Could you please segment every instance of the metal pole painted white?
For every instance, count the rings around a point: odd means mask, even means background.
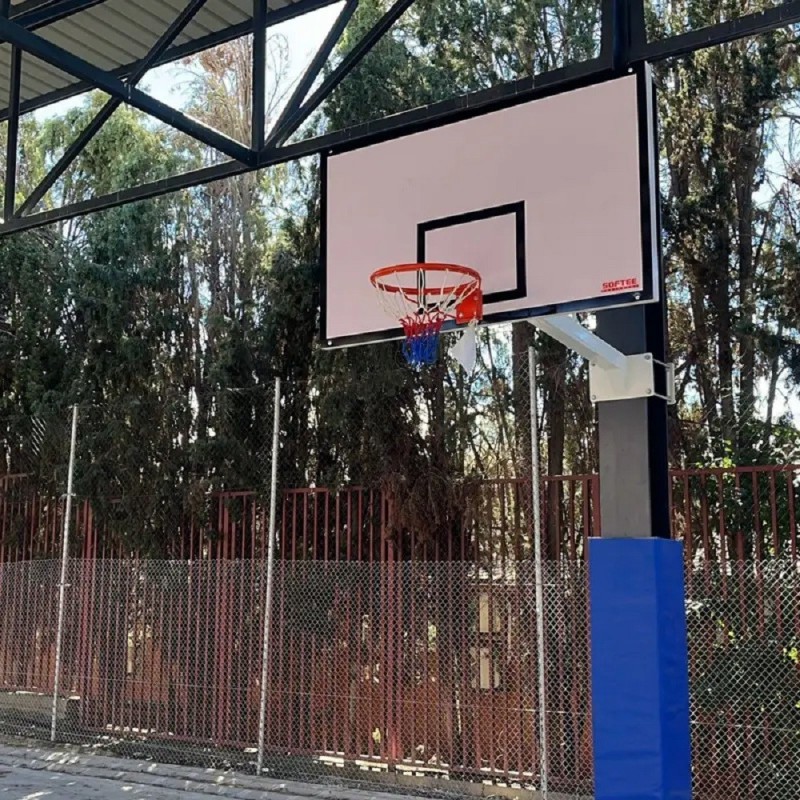
[[[63,635],[65,612],[65,594],[69,553],[69,541],[71,522],[74,471],[76,448],[78,416],[78,406],[74,405],[72,416],[71,439],[68,471],[66,501],[62,541],[57,620],[55,663],[51,724],[51,741],[56,742],[58,699],[60,687],[60,681]]]
[[[267,553],[267,573],[264,606],[264,616],[262,650],[261,695],[260,701],[257,770],[258,775],[262,774],[264,756],[267,694],[267,686],[270,650],[269,646],[271,630],[272,602],[276,540],[277,486],[279,452],[281,385],[280,378],[276,378],[275,383],[270,499],[269,534]]]
[[[537,359],[534,347],[529,347],[528,354],[530,406],[531,452],[531,478],[533,513],[534,555],[538,679],[539,730],[540,752],[541,792],[543,800],[548,799],[548,754],[546,714],[546,681],[543,570],[542,557],[542,528],[540,486],[541,474],[540,470],[537,385]]]

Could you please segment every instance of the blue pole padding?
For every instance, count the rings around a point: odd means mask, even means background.
[[[590,540],[589,552],[591,624],[592,702],[596,800],[691,800],[692,792],[689,689],[683,555],[682,543],[658,539],[599,539]]]

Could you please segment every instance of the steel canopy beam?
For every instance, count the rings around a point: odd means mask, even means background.
[[[634,35],[632,51],[636,60],[657,60],[683,55],[689,52],[772,30],[800,21],[800,13],[797,2],[786,2],[779,6],[706,28],[647,43],[643,37],[637,40]],[[13,8],[12,20],[32,30],[79,12],[107,0],[61,0],[55,3],[46,3],[29,0]],[[252,33],[252,19],[169,49],[154,66],[168,63]],[[268,12],[268,25],[274,25],[341,1],[337,0],[297,0],[299,1]],[[26,113],[89,90],[93,87],[84,81],[22,102],[21,112]],[[124,77],[130,74],[139,61],[113,70],[114,76]],[[642,0],[629,0],[636,14],[642,6]],[[1,109],[0,120],[7,119],[9,109]],[[604,12],[602,25],[605,29],[607,16]],[[602,0],[604,6],[610,0]]]
[[[96,81],[98,70],[79,60],[80,89],[96,86],[154,116],[181,130],[172,120],[178,115],[179,124],[192,126],[189,135],[216,147],[196,134],[221,137],[226,148],[237,150],[233,161],[91,199],[65,207],[10,220],[0,226],[0,236],[140,200],[151,198],[319,153],[346,142],[364,143],[457,119],[546,89],[562,82],[586,79],[597,80],[626,64],[667,59],[800,22],[800,0],[660,41],[646,42],[642,0],[628,0],[627,34],[620,50],[621,29],[613,14],[620,10],[619,0],[602,0],[601,57],[535,77],[535,81],[526,79],[476,92],[344,130],[287,145],[282,144],[334,90],[414,0],[397,0],[389,11],[393,21],[384,18],[377,24],[383,28],[377,36],[373,27],[305,103],[298,92],[290,101],[291,113],[285,114],[255,161],[253,151],[192,120],[138,91],[129,92],[118,76],[124,73],[122,68],[113,73],[99,71],[102,83]],[[292,17],[337,1],[333,0],[304,0],[267,14],[268,21]],[[209,42],[197,41],[168,49],[153,66],[220,42],[208,36]],[[64,0],[49,7],[52,12],[76,4],[81,0]],[[323,65],[312,64],[313,69],[301,80],[312,83]],[[238,37],[253,29],[253,20],[235,30]],[[12,37],[3,37],[9,26],[0,24],[0,37],[15,43]],[[78,91],[72,87],[59,97],[70,96]],[[35,36],[37,47],[50,44]]]
[[[299,109],[286,120],[279,137],[284,142],[332,93],[363,59],[400,18],[416,0],[395,0],[394,3],[362,38],[347,54],[340,64],[330,73],[320,86],[302,105]]]
[[[414,109],[382,119],[286,145],[268,147],[260,156],[259,167],[265,168],[321,153],[345,143],[365,144],[405,132],[410,132],[435,124],[445,124],[521,100],[557,91],[562,84],[572,84],[602,76],[606,66],[599,58],[592,61],[552,71],[536,77],[536,85],[528,78],[435,103],[421,109]],[[250,172],[254,167],[233,161],[223,163],[90,199],[66,206],[10,220],[0,227],[0,236],[19,231],[31,229],[91,213],[188,189]]]
[[[105,70],[99,69],[83,59],[29,31],[15,23],[0,17],[0,38],[12,44],[63,71],[88,82],[94,86],[165,123],[208,146],[216,149],[234,159],[249,165],[253,160],[253,150],[139,90],[127,85],[121,80]]]
[[[97,134],[124,101],[118,97],[112,97],[82,131],[73,143],[69,146],[55,165],[21,205],[17,213],[21,215],[36,207],[50,189]],[[144,76],[151,66],[165,51],[208,0],[189,0],[188,4],[153,46],[131,75],[127,84],[134,87]],[[7,210],[6,219],[12,216]]]
[[[800,22],[800,1],[794,0],[765,10],[660,40],[647,41],[642,37],[637,37],[633,42],[630,54],[631,62],[663,60],[687,55],[696,51],[780,29]]]
[[[253,20],[247,20],[224,29],[172,47],[159,58],[152,66],[154,67],[173,62],[251,34],[253,30]],[[44,8],[36,8],[23,13],[19,6],[16,16],[12,15],[12,20],[31,30],[37,29],[82,10],[76,9],[67,14],[63,3],[72,3],[74,0],[63,0],[62,4],[47,7],[47,16]],[[341,0],[299,0],[295,2],[267,12],[267,24],[273,26],[336,3]],[[20,107],[21,113],[27,113],[91,90],[93,85],[85,81],[79,81],[74,84],[48,92],[42,95],[22,102]],[[130,75],[140,64],[141,60],[110,70],[115,77],[124,78]],[[8,108],[0,110],[0,122],[8,117]],[[94,0],[94,5],[107,0]]]
[[[43,27],[107,1],[105,0],[56,0],[56,2],[34,4],[24,3],[16,9],[15,13],[11,14],[11,18],[16,22],[31,30]]]

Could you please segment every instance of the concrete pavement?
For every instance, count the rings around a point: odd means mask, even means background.
[[[37,747],[17,747],[0,744],[0,800],[124,800],[196,800],[219,797],[235,800],[315,800],[320,797],[329,800],[420,800],[409,795],[390,794],[335,786],[325,786],[232,774],[216,770],[178,766]]]

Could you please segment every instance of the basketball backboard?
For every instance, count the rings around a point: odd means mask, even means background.
[[[322,336],[328,346],[345,346],[402,337],[402,329],[382,310],[368,276],[376,269],[397,263],[437,262],[461,264],[480,271],[483,279],[484,322],[493,323],[571,311],[586,311],[658,300],[656,205],[656,171],[651,78],[647,67],[623,77],[581,86],[420,131],[326,154],[323,160],[323,281]]]

